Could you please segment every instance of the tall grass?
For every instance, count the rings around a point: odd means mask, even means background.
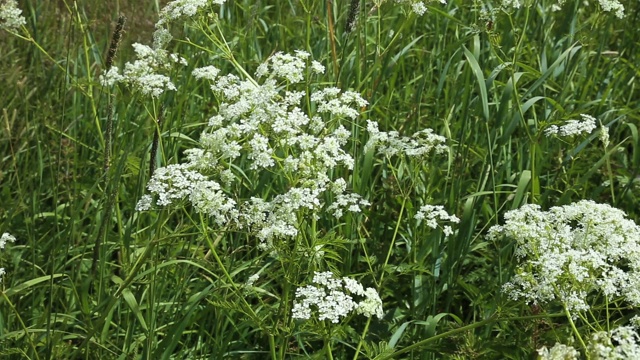
[[[119,16],[127,17],[114,66],[135,60],[132,43],[150,44],[159,12],[167,2],[20,1],[26,25],[12,33],[0,30],[0,96],[2,100],[0,150],[0,231],[12,233],[17,239],[0,252],[0,266],[7,270],[0,284],[0,356],[9,359],[101,359],[336,358],[418,359],[535,358],[538,349],[592,334],[603,323],[626,323],[638,310],[618,302],[589,321],[573,323],[560,302],[530,304],[510,298],[502,289],[518,268],[515,239],[486,237],[489,227],[504,223],[504,214],[530,203],[546,209],[588,199],[624,210],[633,221],[638,219],[640,153],[638,133],[637,50],[638,3],[628,0],[622,21],[603,11],[596,2],[568,1],[557,11],[551,11],[554,1],[539,0],[519,9],[503,8],[498,1],[466,1],[432,2],[422,17],[401,4],[360,1],[353,30],[346,31],[352,1],[229,1],[204,15],[173,24],[169,50],[186,58],[189,65],[169,70],[179,90],[152,98],[124,85],[107,87],[98,78],[106,70],[108,49]],[[220,110],[221,98],[213,94],[207,83],[190,76],[194,69],[209,65],[247,80],[275,52],[303,50],[326,67],[325,73],[302,83],[304,112],[318,111],[309,94],[329,85],[359,93],[368,103],[356,120],[330,118],[327,130],[342,124],[351,134],[345,148],[354,160],[353,170],[338,166],[327,174],[332,178],[344,177],[350,189],[371,204],[340,220],[301,211],[300,232],[295,242],[284,242],[275,254],[261,249],[256,234],[220,226],[187,201],[142,212],[135,210],[155,169],[186,161],[185,150],[196,147],[209,118]],[[314,271],[331,271],[338,277],[348,277],[376,290],[382,300],[383,318],[353,314],[338,322],[292,319],[296,290],[312,283]],[[422,158],[382,155],[368,144],[367,120],[377,121],[380,130],[409,136],[427,127],[446,138],[447,152]],[[242,200],[253,196],[269,199],[295,185],[282,171],[251,171],[248,157],[230,167],[240,180],[228,190]],[[545,136],[545,129],[591,114],[599,122],[592,133],[569,137]],[[429,227],[414,218],[424,205],[438,205],[461,221]],[[253,274],[261,275],[253,285],[245,285]],[[324,256],[309,255],[310,249],[322,249]],[[454,226],[451,236],[443,230],[446,224]],[[330,194],[321,199],[328,204],[336,199]],[[600,140],[608,130],[609,144]]]

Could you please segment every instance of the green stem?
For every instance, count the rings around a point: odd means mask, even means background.
[[[19,313],[4,291],[0,293],[2,293],[2,297],[4,298],[11,308],[16,316],[24,332],[24,335],[27,339],[29,344],[32,349],[36,359],[39,359],[39,356],[36,347],[30,334],[28,330]]]
[[[567,318],[571,326],[573,332],[576,336],[583,349],[585,350],[586,358],[589,359],[589,355],[587,351],[587,347],[584,341],[576,327],[572,317],[566,305],[563,304],[564,311]]]

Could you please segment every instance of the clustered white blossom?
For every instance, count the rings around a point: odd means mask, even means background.
[[[557,343],[550,349],[543,347],[537,350],[540,360],[578,360],[580,355],[580,354],[574,347],[558,343]]]
[[[12,243],[16,241],[16,238],[12,235],[8,233],[4,232],[0,238],[0,250],[5,248],[7,242],[12,242]],[[0,282],[2,282],[3,276],[6,273],[5,268],[0,268]]]
[[[403,154],[410,157],[424,158],[432,153],[440,154],[448,150],[448,147],[444,144],[446,140],[444,137],[433,133],[433,130],[428,128],[415,133],[410,137],[402,136],[396,131],[384,132],[380,131],[376,122],[367,120],[367,130],[369,134],[369,139],[365,147],[365,152],[372,148],[376,148],[378,153],[388,156],[394,156],[399,154]]]
[[[426,3],[433,2],[437,1],[435,0],[395,0],[396,3],[409,5],[411,7],[411,11],[415,13],[420,16],[424,15],[425,14],[427,10]],[[446,4],[448,2],[445,0],[436,0],[442,4]]]
[[[538,205],[525,205],[518,209],[505,213],[505,225],[493,226],[489,231],[488,238],[493,239],[504,236],[516,241],[515,255],[520,261],[513,278],[502,289],[515,300],[522,299],[533,304],[559,300],[575,318],[576,313],[590,309],[589,300],[599,296],[605,296],[611,300],[621,299],[633,306],[640,306],[640,227],[626,217],[624,212],[605,204],[599,204],[589,200],[583,200],[573,204],[551,208],[543,212]]]
[[[163,49],[172,38],[168,30],[162,28],[155,31],[154,36],[154,42],[152,46],[135,43],[133,45],[137,58],[134,62],[128,62],[125,65],[121,75],[118,66],[112,66],[107,72],[100,76],[101,83],[106,86],[111,86],[117,83],[124,83],[138,90],[144,95],[148,95],[154,97],[158,97],[167,90],[177,90],[169,76],[160,73],[171,69],[172,64],[176,63],[182,65],[187,65],[186,60]]]
[[[225,0],[176,0],[167,4],[160,12],[160,18],[155,27],[160,27],[165,25],[182,17],[192,17],[202,8],[211,3],[217,5],[221,5],[225,3]]]
[[[256,75],[261,84],[252,79],[242,80],[233,74],[221,75],[217,68],[208,66],[194,70],[193,76],[210,82],[210,87],[219,102],[217,113],[209,119],[208,126],[200,135],[199,148],[186,150],[186,162],[157,169],[147,187],[151,194],[143,197],[138,204],[137,210],[149,210],[153,205],[166,206],[186,198],[193,204],[195,209],[212,217],[218,225],[251,231],[260,241],[260,247],[270,249],[274,239],[292,238],[297,235],[302,215],[316,217],[321,210],[339,218],[347,212],[357,213],[370,204],[358,195],[347,193],[345,179],[328,177],[333,168],[353,169],[355,159],[343,149],[350,138],[350,132],[338,123],[341,118],[354,119],[359,115],[359,108],[368,104],[358,93],[333,88],[311,91],[310,99],[316,114],[309,116],[300,106],[307,93],[296,90],[295,84],[322,70],[320,63],[308,65],[310,54],[298,50],[292,55],[276,53],[258,68]],[[240,199],[229,189],[234,182],[258,178],[262,172],[270,172],[284,177],[288,184],[286,193],[272,194],[269,199],[255,197]],[[325,204],[326,193],[333,194],[332,202]],[[232,165],[242,161],[242,170]]]
[[[569,120],[563,125],[559,127],[555,125],[552,125],[545,129],[545,135],[548,136],[557,135],[563,137],[569,137],[582,134],[588,134],[592,132],[596,127],[596,119],[589,115],[585,114],[581,114],[582,121],[578,120]]]
[[[427,226],[433,229],[437,228],[438,224],[438,220],[443,221],[448,221],[454,223],[459,223],[460,219],[454,215],[450,215],[445,211],[443,206],[423,205],[419,210],[414,217],[417,221],[424,221]],[[454,233],[450,225],[445,225],[443,228],[443,233],[448,236]]]
[[[589,359],[598,360],[617,360],[640,359],[640,337],[636,329],[631,326],[620,326],[608,332],[606,331],[599,331],[592,334],[588,340],[586,352]],[[550,350],[545,347],[537,350],[541,360],[567,360],[580,359],[580,354],[574,347],[558,343],[556,343]]]
[[[617,0],[598,0],[599,4],[603,11],[608,12],[614,13],[616,17],[620,18],[624,18],[624,6]],[[505,8],[514,8],[516,9],[521,7],[523,2],[522,0],[502,0],[502,6]],[[567,0],[559,0],[557,3],[552,5],[552,9],[556,10],[564,4]],[[533,4],[533,1],[529,1],[528,3]]]
[[[604,331],[597,332],[593,334],[590,342],[588,348],[590,359],[599,360],[615,360],[640,359],[640,338],[636,329],[630,326],[620,326],[608,332]]]
[[[0,7],[0,30],[16,31],[18,29],[22,26],[26,24],[26,20],[22,15],[22,10],[18,8],[17,1],[13,0],[4,0]]]
[[[353,312],[369,317],[375,315],[379,318],[383,318],[382,302],[376,290],[372,288],[365,289],[358,281],[345,277],[341,279],[335,278],[333,272],[314,272],[313,285],[309,285],[296,289],[296,297],[292,311],[293,318],[307,320],[313,317],[320,321],[327,320],[336,323]],[[355,295],[363,300],[358,301],[354,300]]]
[[[167,4],[160,12],[160,18],[156,24],[156,29],[153,35],[153,42],[152,46],[135,43],[133,45],[137,60],[126,63],[122,72],[117,66],[113,66],[100,76],[101,83],[105,86],[111,86],[117,83],[122,83],[137,89],[143,95],[157,98],[167,90],[175,91],[176,87],[170,77],[166,75],[171,69],[174,64],[186,66],[188,62],[182,57],[165,49],[173,37],[167,27],[172,22],[184,16],[193,16],[203,7],[210,3],[222,5],[226,0],[176,0]]]

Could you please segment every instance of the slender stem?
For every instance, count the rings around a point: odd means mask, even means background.
[[[31,336],[28,330],[19,313],[16,309],[14,305],[7,296],[3,290],[1,293],[3,298],[4,298],[11,308],[16,316],[16,317],[21,325],[24,332],[24,335],[27,339],[29,344],[32,349],[36,359],[40,359],[39,358],[38,352]]]
[[[276,348],[274,336],[273,334],[269,334],[268,336],[269,342],[270,351],[271,359],[273,360],[277,360],[278,358],[276,352]]]
[[[589,355],[587,351],[587,347],[582,337],[577,329],[573,320],[572,316],[568,310],[566,304],[563,304],[565,314],[571,326],[573,332],[576,336],[582,347],[585,351],[585,352],[587,359],[590,359]]]

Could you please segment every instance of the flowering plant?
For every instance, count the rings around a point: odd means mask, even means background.
[[[538,205],[525,205],[519,209],[505,213],[505,224],[493,226],[489,231],[489,238],[494,239],[503,236],[514,240],[516,244],[515,257],[519,260],[514,276],[503,286],[503,290],[514,300],[522,299],[527,303],[537,304],[558,303],[562,305],[576,337],[586,349],[584,337],[573,322],[578,319],[593,328],[601,328],[618,319],[608,317],[603,323],[594,311],[604,309],[608,315],[611,308],[634,310],[640,305],[640,226],[627,218],[624,212],[605,204],[599,204],[589,200],[583,200],[573,204],[553,207],[543,212]]]

